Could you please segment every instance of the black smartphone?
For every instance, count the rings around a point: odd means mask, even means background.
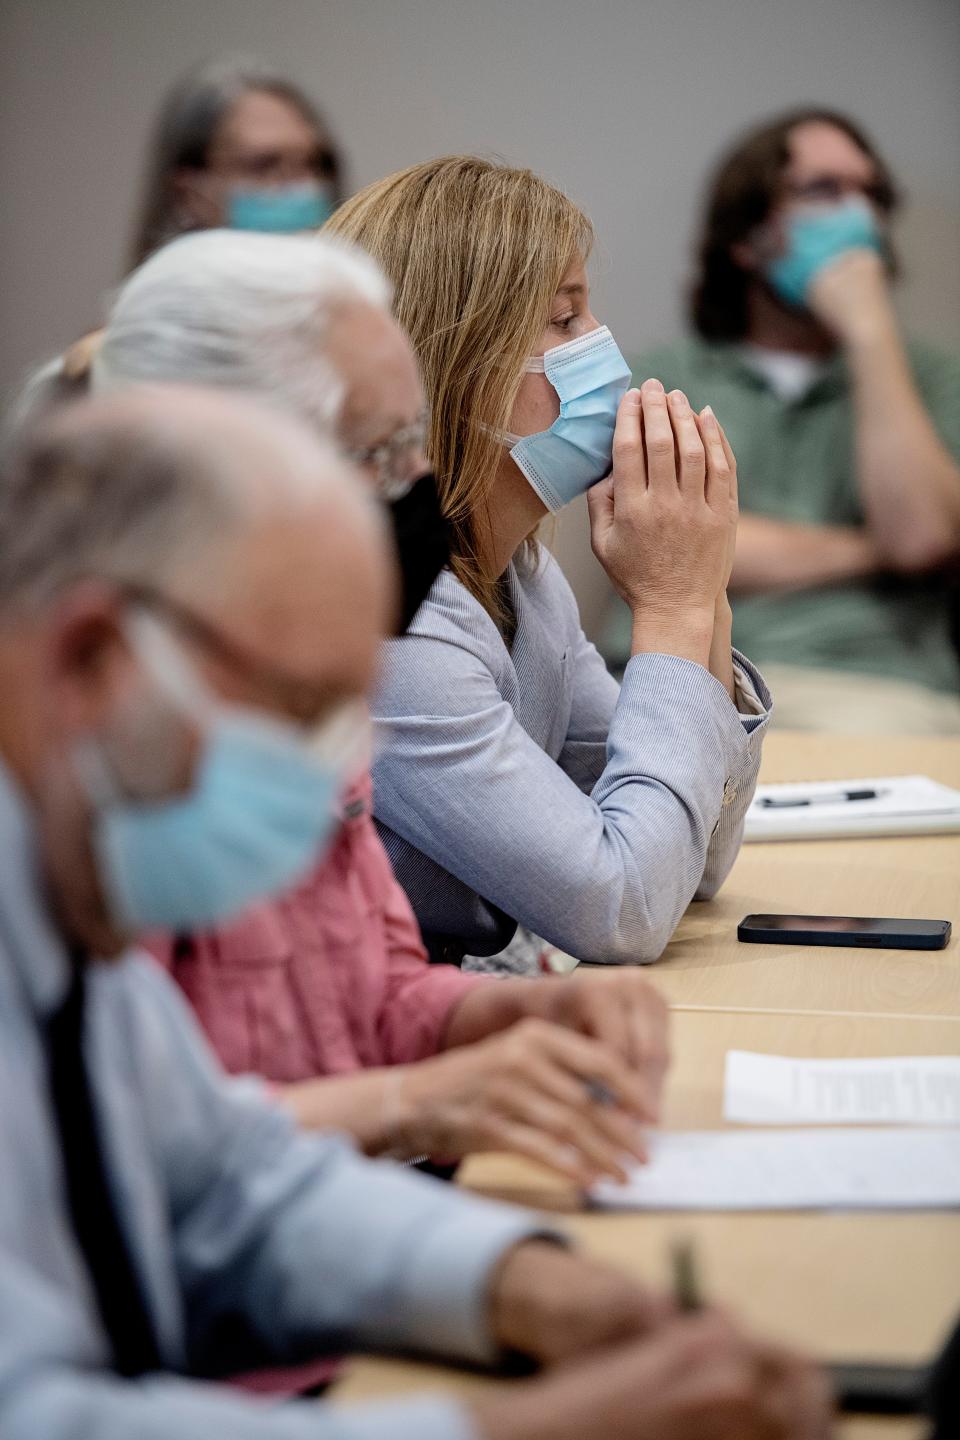
[[[833,1386],[837,1408],[844,1412],[903,1415],[923,1414],[930,1380],[930,1366],[905,1366],[856,1362],[852,1363],[833,1363],[826,1366]]]
[[[952,928],[949,920],[903,919],[868,917],[816,916],[771,914],[751,914],[739,924],[737,933],[739,941],[753,943],[780,943],[932,950],[945,948],[950,939]]]

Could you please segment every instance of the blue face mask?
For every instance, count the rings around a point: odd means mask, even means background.
[[[229,227],[242,230],[275,233],[294,233],[319,228],[329,217],[333,210],[333,203],[326,189],[317,181],[306,181],[300,183],[279,187],[236,188],[229,193],[226,222]]]
[[[558,511],[610,472],[614,430],[618,406],[630,383],[631,372],[608,328],[604,326],[528,360],[526,370],[544,373],[561,400],[560,415],[549,430],[522,437],[510,434],[500,437],[511,446],[510,455],[550,512]]]
[[[352,762],[359,761],[358,735],[364,734],[362,705],[346,706],[309,741],[293,726],[251,710],[221,704],[212,694],[179,646],[152,615],[134,615],[128,632],[140,658],[176,710],[193,713],[204,734],[191,790],[164,800],[134,800],[123,794],[98,743],[89,741],[76,754],[78,773],[95,807],[94,848],[100,877],[113,921],[130,934],[153,929],[180,930],[209,925],[239,912],[254,901],[283,891],[319,861],[336,822],[338,797]]]
[[[822,268],[851,250],[865,248],[884,254],[883,239],[872,209],[866,201],[853,198],[835,206],[796,211],[787,219],[787,243],[785,251],[766,267],[767,278],[777,294],[789,304],[799,307],[804,305],[811,281]]]

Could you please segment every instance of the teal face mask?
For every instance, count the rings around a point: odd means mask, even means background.
[[[180,930],[210,925],[237,913],[256,900],[282,892],[319,861],[336,822],[338,797],[352,764],[360,760],[358,737],[365,733],[363,705],[347,705],[308,740],[296,727],[252,710],[226,705],[214,697],[184,652],[158,619],[143,613],[134,614],[127,631],[141,662],[175,709],[194,718],[203,731],[202,748],[190,790],[167,799],[143,801],[125,795],[97,741],[87,741],[76,753],[77,772],[94,806],[94,848],[100,879],[113,920],[125,931],[134,935],[151,929]]]
[[[548,509],[555,513],[609,473],[612,463],[612,445],[618,406],[630,383],[631,372],[609,329],[605,325],[527,361],[526,370],[545,374],[561,400],[560,414],[549,430],[522,437],[508,434],[500,438],[511,447],[509,454]]]
[[[333,203],[327,191],[318,181],[311,180],[281,187],[236,188],[229,193],[226,222],[229,227],[243,230],[273,233],[295,233],[320,227],[333,212]]]
[[[787,244],[784,253],[769,263],[765,273],[775,292],[790,305],[800,307],[805,304],[811,281],[822,268],[849,251],[864,248],[884,254],[883,238],[872,209],[866,201],[852,198],[839,205],[795,212],[787,219]]]

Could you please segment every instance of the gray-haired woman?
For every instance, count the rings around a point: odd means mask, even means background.
[[[224,56],[191,71],[173,87],[161,108],[150,145],[147,177],[130,256],[130,268],[136,268],[157,246],[186,231],[223,226],[285,234],[319,227],[343,196],[342,161],[326,125],[308,95],[282,73],[256,59]]]

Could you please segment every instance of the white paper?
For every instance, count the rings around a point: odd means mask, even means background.
[[[960,792],[922,775],[894,777],[801,782],[759,785],[745,819],[745,840],[765,841],[960,831]],[[764,807],[761,802],[765,798],[784,800],[841,793],[842,791],[874,788],[878,793],[877,799],[824,803],[785,809]]]
[[[724,1116],[728,1121],[758,1124],[787,1124],[791,1123],[960,1125],[960,1056],[881,1057],[848,1059],[800,1059],[734,1050],[726,1056],[724,1091]]]
[[[592,1203],[605,1208],[646,1210],[917,1209],[960,1207],[960,1131],[952,1128],[897,1129],[891,1128],[790,1129],[668,1132],[653,1136],[649,1164],[635,1167],[626,1186],[602,1181],[589,1192]]]

